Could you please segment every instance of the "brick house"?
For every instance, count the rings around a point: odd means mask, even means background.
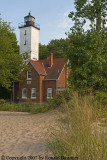
[[[14,83],[14,102],[24,102],[28,99],[30,99],[31,102],[42,102],[46,101],[51,97],[53,97],[56,93],[65,89],[67,81],[67,78],[70,71],[69,69],[65,68],[65,62],[64,58],[57,58],[53,59],[53,54],[51,53],[46,59],[42,60],[35,61],[33,60],[29,60],[28,65],[30,65],[30,70],[25,73],[26,76],[23,79],[23,81],[17,82]]]
[[[65,69],[65,62],[64,58],[59,58],[53,59],[53,54],[51,53],[47,58],[43,60],[39,60],[39,33],[40,27],[39,25],[35,23],[35,17],[31,16],[30,12],[25,18],[24,16],[24,23],[19,24],[20,34],[20,50],[19,54],[24,54],[22,53],[28,52],[29,56],[28,63],[29,66],[30,64],[30,70],[25,73],[25,75],[27,76],[23,77],[23,80],[19,82],[14,82],[13,93],[13,101],[16,102],[24,102],[28,99],[33,102],[42,102],[46,101],[56,93],[65,89],[67,77],[69,73],[69,69]]]

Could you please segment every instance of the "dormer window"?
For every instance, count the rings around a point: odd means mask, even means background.
[[[32,78],[32,72],[31,71],[27,71],[27,80],[31,80]]]

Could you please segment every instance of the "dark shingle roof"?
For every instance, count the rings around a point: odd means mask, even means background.
[[[64,58],[55,58],[54,60],[53,58],[53,63],[52,67],[49,67],[49,64],[48,59],[41,60],[37,61],[31,60],[30,61],[36,69],[40,74],[45,75],[45,78],[43,79],[58,79],[62,70],[63,70],[65,63],[65,62]]]

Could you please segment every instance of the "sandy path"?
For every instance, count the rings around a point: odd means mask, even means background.
[[[55,114],[56,113],[52,112],[43,113],[35,115],[31,115],[28,113],[24,113],[6,112],[1,112],[0,110],[0,158],[1,156],[1,155],[10,156],[27,156],[32,155],[30,156],[37,155],[49,155],[50,153],[46,145],[46,140],[49,134],[48,129],[51,126],[49,125],[54,125]]]

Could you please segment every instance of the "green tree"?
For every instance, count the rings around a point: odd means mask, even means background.
[[[89,4],[87,0],[79,1],[81,0],[75,0],[76,13],[70,12],[69,17],[74,21],[74,25],[71,29],[71,31],[68,35],[69,42],[69,46],[66,53],[66,56],[70,63],[71,73],[69,79],[70,82],[73,87],[77,90],[87,90],[91,88],[94,92],[98,91],[102,91],[107,92],[107,41],[107,37],[106,30],[105,26],[101,27],[101,23],[99,24],[98,22],[97,5],[100,2],[101,15],[100,20],[106,17],[106,13],[105,8],[106,1],[100,0],[97,4],[97,0],[92,0]],[[86,21],[86,19],[88,19],[92,22],[96,19],[97,23],[93,26],[92,24],[90,30],[84,31],[83,27]],[[81,18],[83,19],[81,22]]]
[[[19,48],[17,44],[16,37],[13,31],[15,30],[11,28],[9,23],[5,22],[1,19],[0,20],[0,86],[4,87],[8,89],[11,87],[13,81],[17,81],[18,80],[24,75],[24,71],[27,69],[27,65],[24,62],[23,56],[19,55]]]
[[[51,40],[49,44],[47,46],[49,53],[52,52],[53,53],[55,58],[65,57],[64,56],[65,51],[66,53],[67,43],[68,45],[68,40],[66,39],[61,39],[63,38],[59,39]]]
[[[107,0],[75,0],[74,5],[75,3],[76,12],[74,13],[75,12],[70,12],[69,16],[71,19],[72,17],[74,21],[75,20],[81,18],[82,18],[83,22],[85,23],[87,18],[89,21],[90,19],[91,24],[95,23],[96,21],[96,27],[97,31],[101,29],[101,27],[103,27],[106,22],[107,10]]]
[[[73,85],[75,89],[80,90],[87,90],[90,88],[94,90],[92,91],[99,90],[103,90],[107,89],[107,47],[107,38],[103,31],[98,34],[97,33],[95,30],[90,30],[92,31],[82,32],[73,32],[73,33],[69,35],[69,47],[66,55],[70,62],[71,72],[71,74],[69,78],[70,80],[71,85]]]
[[[11,99],[11,90],[9,90],[4,87],[3,88],[0,84],[0,99],[9,99],[7,100]]]
[[[48,53],[53,53],[55,59],[56,58],[64,57],[65,54],[64,54],[66,51],[68,44],[68,39],[61,39],[63,38],[59,39],[52,40],[47,44],[49,45],[45,45],[39,44],[39,53],[40,57],[38,58],[43,59],[44,59],[50,54]]]
[[[39,47],[39,59],[44,59],[48,56],[49,52],[47,47],[48,46],[44,44],[43,46],[40,42]]]

